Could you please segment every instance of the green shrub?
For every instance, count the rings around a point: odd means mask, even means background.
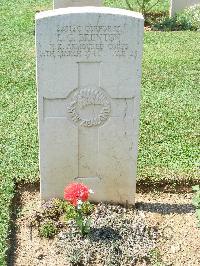
[[[193,6],[184,10],[184,12],[180,13],[179,17],[181,18],[185,18],[192,26],[193,29],[196,30],[200,29],[200,5],[196,5],[194,6]]]
[[[186,18],[182,17],[175,16],[173,17],[169,17],[165,18],[159,22],[154,25],[153,28],[154,30],[171,31],[191,30],[193,29],[191,23],[186,20]]]
[[[65,211],[64,216],[65,214],[65,219],[66,221],[71,219],[75,219],[76,215],[76,208],[72,205],[67,203],[66,208],[65,206]]]
[[[136,0],[136,4],[138,5],[139,9],[142,13],[144,16],[145,18],[146,16],[146,14],[155,6],[159,4],[160,0],[153,1],[151,0]],[[132,1],[129,0],[125,0],[127,5],[130,10],[134,10],[134,9],[131,4],[130,2]]]
[[[44,221],[40,226],[39,229],[39,233],[41,237],[50,238],[54,237],[57,233],[57,228],[55,224],[52,220],[46,220],[48,221]]]
[[[196,5],[194,6],[184,10],[183,12],[179,13],[172,17],[168,17],[163,19],[155,24],[153,27],[156,30],[171,31],[190,30],[196,30],[200,29],[200,5]]]

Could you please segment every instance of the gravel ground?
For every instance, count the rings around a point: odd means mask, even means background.
[[[127,209],[117,206],[101,203],[97,205],[95,211],[91,216],[91,227],[92,229],[89,236],[83,239],[78,232],[76,232],[75,226],[72,222],[68,227],[66,232],[61,232],[58,237],[57,246],[62,249],[62,252],[66,254],[66,265],[70,265],[70,262],[78,260],[77,261],[83,265],[125,265],[135,265],[138,260],[147,256],[150,250],[156,247],[156,241],[158,234],[156,230],[147,226],[141,212],[137,212],[132,209]]]
[[[10,258],[10,265],[22,266],[37,265],[59,266],[70,265],[70,261],[79,262],[73,265],[104,265],[108,266],[115,265],[138,265],[175,265],[179,266],[183,265],[200,266],[200,230],[196,226],[197,221],[191,204],[192,194],[190,193],[181,194],[159,193],[138,193],[136,197],[136,210],[123,208],[119,206],[101,204],[97,205],[95,212],[92,216],[92,232],[89,238],[81,239],[71,223],[54,240],[48,240],[39,238],[36,229],[31,230],[29,226],[31,217],[34,211],[39,209],[40,204],[39,193],[37,189],[22,187],[20,190],[20,197],[18,200],[18,204],[20,211],[16,220],[16,234],[13,238],[13,258]],[[153,249],[152,255],[150,260],[144,259],[151,249]]]

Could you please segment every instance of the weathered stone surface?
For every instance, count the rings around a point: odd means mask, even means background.
[[[108,201],[124,203],[134,203],[134,199],[136,180],[136,171],[139,119],[139,112],[143,31],[143,18],[141,14],[119,9],[92,7],[85,7],[79,8],[74,7],[65,9],[58,9],[37,14],[36,19],[37,74],[40,149],[41,198],[45,200],[54,197],[63,197],[64,187],[69,183],[75,181],[84,183],[94,190],[92,201]]]
[[[102,0],[54,0],[54,9],[58,8],[73,7],[90,6],[102,6]]]
[[[200,0],[171,0],[170,9],[170,16],[176,15],[174,14],[188,7],[192,6],[196,4],[200,4]]]

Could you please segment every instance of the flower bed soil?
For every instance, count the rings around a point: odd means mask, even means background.
[[[197,222],[193,206],[191,205],[192,193],[177,194],[167,193],[138,193],[136,197],[136,209],[126,209],[120,206],[101,204],[96,206],[94,214],[92,214],[91,235],[85,238],[81,238],[73,222],[69,222],[67,226],[53,239],[48,240],[39,237],[36,229],[30,227],[30,218],[36,210],[40,209],[40,201],[38,188],[34,188],[29,185],[25,186],[20,186],[15,204],[15,210],[18,209],[15,223],[16,227],[16,231],[11,241],[12,247],[8,257],[9,265],[24,266],[49,265],[47,266],[82,265],[127,265],[175,265],[179,266],[184,265],[200,266],[200,229],[197,228]]]

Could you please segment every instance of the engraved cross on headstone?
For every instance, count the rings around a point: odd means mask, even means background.
[[[101,166],[98,159],[100,143],[99,134],[99,130],[110,116],[114,118],[129,118],[129,115],[133,113],[133,102],[132,98],[111,98],[101,87],[101,67],[103,67],[103,63],[99,62],[77,62],[78,65],[77,70],[78,88],[72,90],[72,91],[66,98],[44,99],[44,107],[45,119],[56,118],[60,119],[62,118],[66,118],[71,121],[74,125],[78,127],[78,140],[77,163],[78,161],[77,170],[77,175],[70,178],[77,180],[89,178],[96,178],[101,179]],[[90,101],[92,97],[93,102]]]
[[[98,159],[99,147],[98,140],[99,142],[98,132],[99,130],[98,125],[93,125],[92,121],[98,114],[98,105],[95,106],[95,101],[92,105],[89,101],[87,105],[88,97],[95,97],[95,95],[90,95],[94,92],[93,90],[99,91],[100,87],[100,62],[88,62],[86,63],[78,63],[78,90],[77,94],[79,95],[79,92],[83,91],[83,106],[80,110],[76,110],[77,113],[79,113],[79,117],[81,121],[78,125],[78,178],[89,177],[99,177],[98,164]],[[87,125],[87,121],[91,121],[90,124]],[[81,103],[81,98],[79,100]],[[85,100],[85,106],[84,104]],[[75,107],[78,108],[78,106]],[[86,124],[83,123],[86,122]]]
[[[101,62],[78,62],[78,71],[77,75],[78,81],[78,88],[73,90],[66,98],[62,98],[50,99],[44,98],[44,109],[45,119],[58,118],[56,119],[67,118],[78,127],[78,169],[77,176],[72,177],[75,179],[90,178],[101,178],[98,164],[99,142],[99,127],[107,120],[110,115],[110,102],[105,92],[101,89],[100,76]]]

